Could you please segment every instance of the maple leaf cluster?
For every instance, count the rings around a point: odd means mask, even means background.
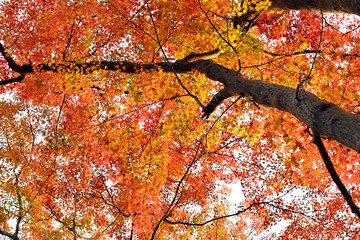
[[[288,112],[258,105],[251,97],[237,98],[211,99],[223,86],[195,69],[198,61],[212,61],[241,73],[246,77],[313,93],[322,99],[356,115],[360,114],[359,55],[360,44],[359,33],[360,19],[353,15],[303,11],[269,11],[270,1],[244,1],[243,5],[222,0],[184,1],[117,1],[14,0],[0,2],[1,23],[0,92],[0,235],[13,239],[183,239],[312,238],[331,239],[357,236],[360,229],[360,220],[351,210],[329,174],[308,127]],[[331,139],[324,139],[326,149],[339,176],[356,205],[360,198],[359,153]],[[217,58],[210,60],[188,61],[189,53],[217,53]],[[235,192],[233,185],[241,186],[235,202],[228,197]],[[209,113],[202,113],[210,100],[215,105]]]

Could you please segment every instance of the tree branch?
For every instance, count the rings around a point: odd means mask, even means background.
[[[18,76],[18,77],[5,80],[1,81],[0,80],[0,85],[7,85],[13,83],[20,82],[25,78],[25,74],[22,74]]]
[[[204,74],[211,79],[223,83],[225,88],[231,89],[233,97],[235,95],[249,97],[257,103],[264,106],[274,108],[281,111],[285,111],[291,114],[310,127],[317,133],[321,135],[337,141],[348,147],[360,152],[360,115],[352,114],[329,102],[320,99],[313,94],[304,90],[299,90],[298,94],[299,100],[296,99],[296,89],[280,85],[272,84],[259,80],[248,79],[239,73],[235,71],[210,61],[196,61],[194,67],[195,69]]]
[[[19,234],[20,225],[22,218],[21,216],[18,216],[16,223],[15,231],[14,234],[12,234],[4,230],[1,230],[0,228],[0,235],[2,235],[14,240],[19,240],[18,234]]]
[[[33,72],[33,68],[31,64],[27,64],[21,65],[17,64],[13,59],[6,51],[3,45],[0,42],[0,51],[2,55],[3,55],[5,59],[8,64],[9,67],[14,71],[21,74],[24,74]]]
[[[297,86],[296,89],[296,99],[299,100],[299,94],[298,96],[299,90],[305,83],[306,82],[311,78],[311,74],[315,66],[315,64],[318,54],[319,53],[322,41],[324,29],[324,19],[322,18],[321,25],[321,32],[319,42],[317,45],[318,45],[317,50],[313,59],[311,66],[307,75],[307,76],[304,77]],[[321,11],[321,16],[322,16],[322,12]]]
[[[360,9],[358,6],[359,2],[357,1],[319,1],[297,0],[293,0],[291,1],[287,0],[272,0],[272,5],[271,3],[270,9],[293,10],[310,10],[319,11],[321,10],[325,12],[338,12],[355,14],[360,15]]]
[[[313,133],[313,140],[317,147],[325,165],[332,179],[340,191],[353,213],[359,218],[360,218],[360,213],[359,209],[354,202],[353,199],[342,182],[333,165],[325,147],[319,135],[315,133]]]
[[[126,214],[117,206],[114,200],[114,198],[110,191],[106,185],[105,180],[103,175],[97,166],[95,165],[97,171],[99,175],[106,192],[108,195],[111,201],[111,203],[109,203],[101,193],[100,190],[100,197],[105,203],[106,204],[117,209],[120,214],[125,217],[130,217],[130,213]]]
[[[14,235],[18,238],[19,231],[20,229],[20,225],[22,218],[23,217],[19,216],[18,217],[16,224],[15,231]]]
[[[249,210],[253,207],[257,205],[260,205],[265,203],[266,202],[262,202],[258,203],[253,203],[249,206],[246,208],[242,210],[240,210],[232,214],[222,216],[211,219],[202,223],[193,223],[178,221],[173,221],[166,219],[164,221],[170,224],[179,224],[191,226],[203,226],[214,221],[235,216],[236,216]]]
[[[10,65],[16,65],[12,69],[19,71],[23,71],[27,73],[37,71],[49,71],[63,73],[77,73],[88,74],[98,70],[117,71],[125,73],[134,73],[158,71],[173,73],[187,73],[196,70],[204,74],[212,80],[223,83],[227,93],[232,96],[242,96],[249,97],[257,103],[265,106],[288,112],[307,125],[320,135],[337,141],[359,152],[360,152],[360,116],[343,110],[337,106],[326,101],[320,99],[313,94],[304,90],[299,90],[297,95],[295,89],[279,85],[272,84],[259,80],[254,80],[248,79],[236,71],[215,63],[209,60],[199,60],[192,62],[180,60],[173,62],[168,62],[144,64],[134,63],[123,61],[118,62],[114,61],[96,61],[81,63],[77,63],[41,64],[36,66],[28,65],[25,67],[14,64],[12,58],[6,55],[4,48],[0,44],[0,50]]]
[[[155,228],[151,237],[151,240],[155,239],[156,233],[160,226],[163,221],[168,217],[175,202],[180,191],[181,186],[185,180],[185,179],[188,175],[192,166],[205,154],[203,153],[202,152],[199,156],[199,152],[202,141],[200,140],[198,143],[198,144],[195,155],[192,161],[188,166],[184,174],[178,184],[175,191],[174,196],[170,204],[165,213],[157,224]]]
[[[216,108],[219,105],[226,99],[230,97],[234,96],[231,91],[230,91],[226,88],[225,88],[221,90],[214,96],[213,97],[203,110],[202,120],[203,119],[207,119],[210,115]]]
[[[12,234],[4,230],[1,230],[0,228],[0,234],[14,240],[19,240],[18,236],[14,234]]]

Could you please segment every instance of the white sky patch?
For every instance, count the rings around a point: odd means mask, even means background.
[[[274,234],[278,235],[279,234],[286,229],[286,227],[290,224],[289,221],[285,220],[283,220],[279,222],[278,223],[267,230],[265,231],[261,234],[253,238],[254,240],[257,239],[262,240],[267,239],[271,239],[268,237],[273,237],[273,233]]]
[[[228,184],[228,187],[232,190],[230,195],[227,198],[229,201],[230,202],[236,205],[237,205],[243,201],[245,200],[245,195],[243,194],[242,187],[240,181],[239,182],[231,184]]]

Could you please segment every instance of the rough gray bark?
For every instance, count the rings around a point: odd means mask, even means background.
[[[205,74],[209,78],[224,84],[224,88],[223,92],[226,91],[230,97],[238,95],[250,97],[257,103],[269,107],[288,112],[310,127],[318,135],[332,139],[337,141],[348,147],[360,152],[360,115],[356,115],[348,112],[333,104],[320,99],[313,94],[306,91],[299,90],[297,98],[297,90],[292,88],[268,83],[258,80],[251,80],[246,78],[237,72],[210,61],[197,61],[193,67],[200,72]]]
[[[329,12],[339,12],[360,15],[360,0],[272,0],[271,8],[275,9],[290,10],[311,10]]]

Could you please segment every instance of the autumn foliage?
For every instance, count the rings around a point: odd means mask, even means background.
[[[357,237],[360,230],[360,219],[352,212],[327,171],[307,126],[290,114],[276,109],[260,106],[250,98],[228,98],[206,119],[202,119],[202,110],[222,85],[197,72],[176,73],[162,69],[146,70],[143,64],[175,62],[190,54],[220,49],[221,53],[212,61],[240,72],[249,78],[309,91],[351,113],[360,114],[360,61],[360,18],[352,15],[302,11],[269,11],[269,1],[247,1],[243,4],[220,0],[147,1],[93,0],[13,0],[1,2],[0,38],[7,54],[18,64],[33,66],[32,72],[26,73],[21,81],[2,85],[0,89],[0,234],[11,239],[258,239],[337,239]],[[358,153],[330,139],[324,139],[325,146],[337,172],[356,204],[360,205],[360,158]],[[0,55],[0,77],[2,81],[18,77],[20,73],[9,67],[9,61]],[[99,69],[100,61],[121,62],[119,70]],[[133,74],[126,72],[125,66],[130,63],[140,64]],[[85,70],[75,64],[98,63]],[[234,24],[233,18],[247,15],[245,20]]]

